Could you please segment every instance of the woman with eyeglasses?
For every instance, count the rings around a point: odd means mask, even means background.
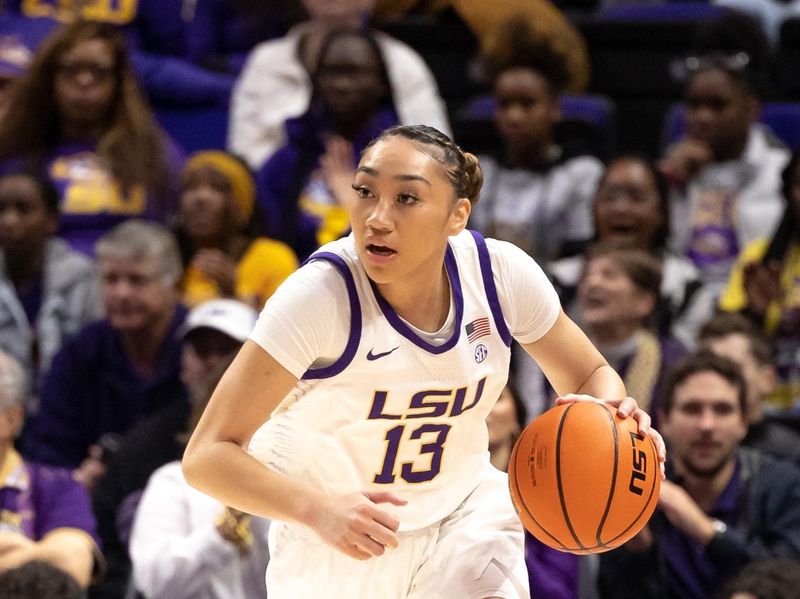
[[[652,161],[642,156],[621,154],[609,163],[598,185],[592,209],[597,241],[612,244],[620,248],[641,250],[658,258],[662,262],[663,275],[660,294],[658,327],[661,332],[672,334],[688,347],[695,346],[698,329],[714,312],[714,299],[703,284],[699,271],[686,257],[675,254],[668,248],[669,230],[669,199],[667,183]],[[573,318],[579,318],[575,303],[578,282],[585,264],[585,257],[581,255],[556,261],[549,266],[549,273],[555,284],[565,308]]]
[[[73,248],[92,255],[94,242],[105,232],[126,219],[134,217],[164,220],[171,211],[169,204],[175,194],[172,188],[180,168],[179,153],[160,128],[144,99],[129,64],[123,38],[111,25],[89,22],[77,22],[58,30],[45,40],[24,78],[15,90],[5,117],[0,120],[0,160],[7,166],[19,162],[32,163],[45,170],[58,190],[61,215],[58,232]]]

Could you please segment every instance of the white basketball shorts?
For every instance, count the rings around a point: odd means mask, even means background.
[[[349,557],[323,542],[304,529],[278,522],[272,524],[269,531],[270,561],[267,570],[267,586],[270,599],[424,599],[484,599],[488,597],[507,599],[529,599],[528,577],[524,557],[524,537],[521,524],[511,502],[505,474],[487,465],[487,475],[454,512],[442,521],[420,530],[399,533],[400,545],[395,549],[386,551],[384,555],[361,561]]]

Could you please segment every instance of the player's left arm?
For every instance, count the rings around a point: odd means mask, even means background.
[[[628,397],[622,379],[594,346],[585,334],[562,310],[549,330],[536,341],[521,345],[538,364],[559,396],[558,403],[574,401],[603,401],[617,408],[618,414],[622,417],[632,416],[638,423],[639,434],[651,436],[656,445],[661,461],[665,460],[666,452],[663,440],[658,432],[650,428],[650,416],[638,406],[634,398]]]

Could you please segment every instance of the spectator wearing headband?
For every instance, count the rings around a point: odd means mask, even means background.
[[[259,309],[283,280],[297,268],[297,259],[293,251],[284,243],[259,235],[260,218],[253,218],[255,203],[255,184],[248,165],[233,155],[220,151],[200,151],[191,156],[183,170],[177,235],[185,268],[182,284],[184,304],[191,306],[219,297],[237,298]]]

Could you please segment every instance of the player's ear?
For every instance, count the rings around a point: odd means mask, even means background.
[[[470,200],[466,198],[458,198],[455,202],[451,211],[450,218],[450,231],[447,233],[452,236],[458,234],[466,227],[471,211],[472,204]]]

